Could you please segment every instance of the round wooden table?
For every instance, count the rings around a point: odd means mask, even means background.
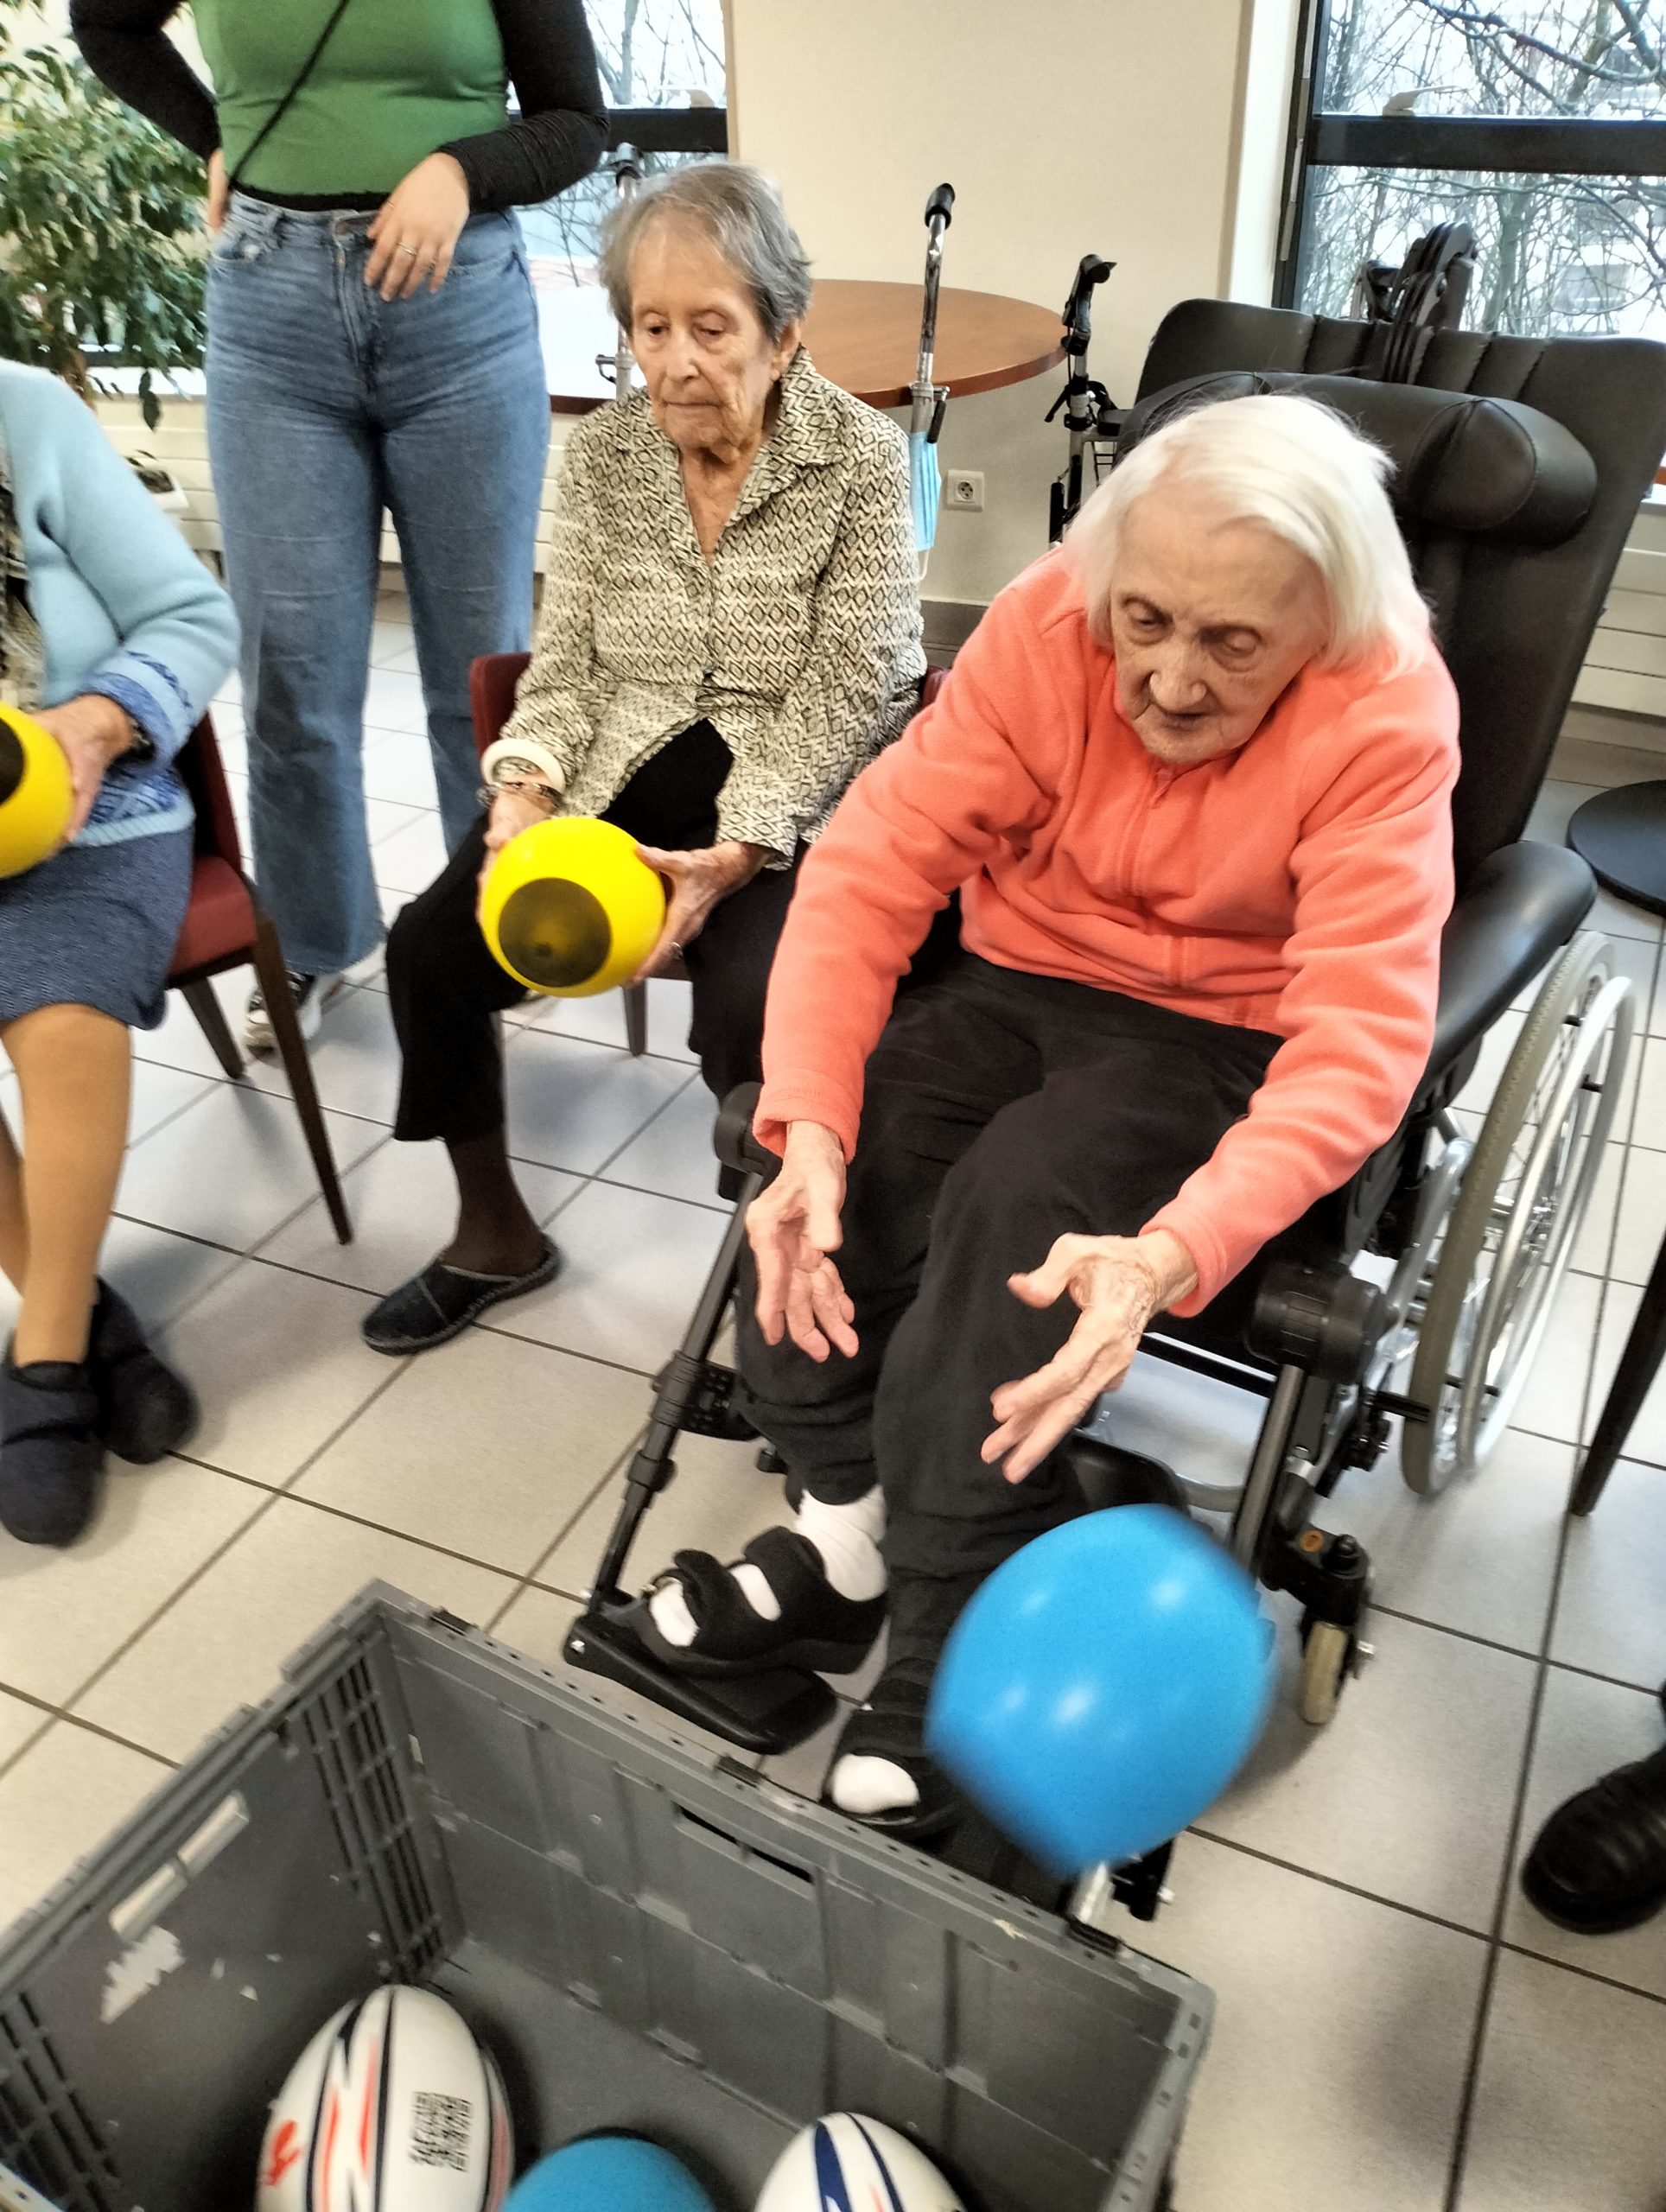
[[[918,356],[922,296],[919,284],[830,278],[817,283],[804,340],[817,368],[832,381],[876,408],[906,406]],[[935,362],[935,379],[955,397],[993,390],[1040,375],[1063,359],[1063,322],[1056,311],[1002,296],[945,287],[940,294]],[[541,334],[553,411],[585,414],[612,397],[612,386],[597,367],[596,355],[613,356],[617,330],[600,287],[550,284],[538,288]]]

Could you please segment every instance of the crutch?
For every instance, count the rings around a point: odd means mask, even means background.
[[[928,233],[920,340],[915,379],[912,385],[909,435],[911,501],[922,579],[934,539],[940,496],[940,471],[937,449],[950,389],[936,385],[934,361],[944,236],[951,220],[955,195],[952,186],[944,182],[932,193],[926,205],[925,219]]]
[[[596,357],[596,366],[604,378],[612,377],[615,401],[624,401],[631,396],[635,364],[627,328],[623,323],[617,326],[615,347],[612,356],[600,353]],[[633,197],[642,181],[644,171],[635,149],[627,144],[620,147],[609,165],[614,174],[617,200],[622,203]]]

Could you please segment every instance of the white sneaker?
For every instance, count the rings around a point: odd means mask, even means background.
[[[289,970],[289,981],[293,995],[302,1040],[311,1042],[319,1033],[323,1009],[345,987],[342,976],[313,976]],[[244,1037],[245,1050],[251,1055],[267,1054],[276,1050],[277,1040],[264,993],[258,986],[251,993],[247,1004]]]

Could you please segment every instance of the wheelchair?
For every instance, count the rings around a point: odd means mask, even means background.
[[[1355,1538],[1315,1526],[1314,1510],[1349,1469],[1370,1467],[1389,1446],[1396,1418],[1403,1478],[1425,1495],[1473,1473],[1498,1440],[1532,1369],[1603,1158],[1636,1026],[1630,986],[1601,937],[1580,931],[1596,897],[1590,869],[1571,851],[1521,840],[1625,537],[1666,445],[1666,346],[1620,337],[1537,341],[1443,330],[1425,334],[1413,382],[1383,383],[1362,372],[1373,326],[1200,300],[1174,308],[1158,331],[1121,436],[1123,452],[1180,407],[1264,391],[1295,391],[1336,408],[1393,456],[1395,506],[1462,703],[1461,770],[1453,804],[1457,898],[1443,935],[1436,1030],[1424,1077],[1398,1131],[1351,1181],[1281,1236],[1198,1318],[1154,1323],[1141,1350],[1253,1394],[1266,1408],[1242,1484],[1186,1487],[1194,1506],[1230,1515],[1230,1548],[1265,1588],[1288,1592],[1301,1608],[1303,1717],[1326,1724],[1362,1656],[1370,1562]],[[569,1662],[627,1685],[752,1752],[776,1752],[805,1739],[833,1718],[835,1698],[820,1679],[784,1673],[720,1683],[662,1673],[635,1639],[622,1575],[641,1518],[672,1475],[678,1434],[750,1435],[731,1405],[732,1374],[713,1356],[734,1295],[746,1208],[776,1164],[749,1136],[753,1090],[725,1101],[715,1140],[734,1214],[682,1345],[664,1371],[592,1593],[566,1643]],[[1478,1135],[1467,1135],[1452,1111],[1491,1029],[1530,988],[1535,994]],[[1116,1400],[1107,1398],[1068,1446],[1092,1499],[1095,1465],[1116,1471]],[[1155,1904],[1118,1891],[1145,1917]]]

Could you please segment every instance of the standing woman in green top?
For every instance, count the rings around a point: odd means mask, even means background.
[[[255,869],[281,932],[307,1034],[340,973],[373,950],[382,933],[363,807],[362,729],[384,508],[399,536],[444,830],[454,850],[475,820],[478,775],[467,691],[472,658],[529,644],[534,540],[549,435],[549,404],[528,267],[514,207],[543,201],[588,174],[606,143],[601,94],[582,0],[197,0],[193,12],[215,86],[212,95],[163,31],[180,0],[72,0],[72,29],[86,61],[111,88],[201,156],[207,167],[211,232],[207,375],[210,451],[231,590],[240,619]],[[249,1048],[270,1046],[270,1020],[258,995],[250,1005]],[[520,114],[506,117],[511,81]]]

